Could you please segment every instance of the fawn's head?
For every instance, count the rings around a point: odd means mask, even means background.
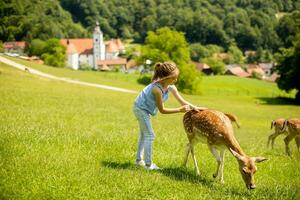
[[[237,158],[239,165],[239,169],[243,179],[248,189],[255,189],[256,186],[255,185],[254,175],[257,170],[256,163],[258,163],[267,160],[267,158],[261,157],[251,157],[243,156],[234,151],[235,150],[230,149],[230,150],[235,157]]]

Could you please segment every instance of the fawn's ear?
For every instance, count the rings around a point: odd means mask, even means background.
[[[262,162],[268,160],[267,158],[263,157],[253,157],[256,163]]]
[[[231,152],[238,160],[243,161],[245,160],[245,157],[239,154],[235,151],[233,149],[229,148]]]
[[[271,123],[271,130],[275,125],[275,121],[274,119]]]

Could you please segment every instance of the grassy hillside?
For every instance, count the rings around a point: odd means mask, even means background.
[[[256,176],[257,189],[253,191],[246,190],[238,170],[236,160],[227,152],[225,160],[224,178],[225,184],[221,185],[211,177],[217,166],[206,145],[200,144],[196,146],[196,150],[201,176],[195,174],[190,160],[187,169],[180,168],[187,140],[181,122],[183,114],[165,115],[158,114],[152,121],[157,136],[154,145],[154,162],[164,169],[160,172],[149,172],[133,166],[138,135],[138,127],[131,110],[135,95],[87,87],[44,79],[12,68],[4,64],[0,63],[0,172],[0,199],[7,199],[299,199],[300,177],[299,155],[296,151],[294,141],[290,145],[293,154],[291,158],[284,155],[283,137],[277,138],[275,150],[266,149],[267,137],[270,133],[270,121],[278,117],[299,117],[300,107],[279,102],[270,104],[263,97],[270,97],[270,92],[277,91],[276,86],[261,82],[251,82],[252,89],[262,88],[260,97],[250,95],[236,95],[219,92],[218,95],[184,96],[193,103],[236,114],[241,122],[242,129],[235,129],[235,134],[243,149],[250,155],[269,157],[269,161],[258,164]],[[110,77],[101,73],[81,72],[44,67],[40,70],[50,71],[57,75],[69,76],[82,80],[87,79],[104,84]],[[116,86],[139,90],[140,86],[130,79],[117,77],[110,82]],[[222,88],[214,86],[223,77],[216,77],[213,85],[206,76],[203,81],[207,88]],[[235,85],[225,78],[223,91]],[[166,106],[177,106],[172,97]],[[236,86],[236,91],[243,90]]]
[[[246,96],[267,97],[265,98],[282,96],[283,97],[292,98],[295,96],[295,92],[288,93],[279,90],[276,84],[249,78],[241,78],[233,76],[203,76],[201,84],[201,90],[204,96],[220,96]],[[66,68],[56,68],[49,66],[37,64],[22,59],[9,57],[5,56],[7,58],[32,68],[61,77],[66,77],[78,80],[94,83],[105,84],[128,89],[135,89],[138,91],[142,89],[144,85],[137,85],[136,80],[139,75],[137,74],[127,74],[125,75],[121,73],[107,72],[104,73],[100,72],[96,73],[93,71],[77,71]]]

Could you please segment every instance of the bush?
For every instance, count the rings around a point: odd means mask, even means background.
[[[200,86],[201,78],[201,74],[195,68],[193,64],[184,64],[186,65],[181,65],[179,66],[180,72],[180,74],[177,82],[176,85],[181,92],[188,94],[201,94]]]
[[[147,85],[151,83],[151,75],[147,74],[144,74],[140,76],[137,80],[138,83],[140,84]]]
[[[53,54],[44,53],[41,58],[44,60],[45,64],[56,67],[64,67],[65,65],[65,59],[62,54],[58,55],[58,54],[51,55]]]
[[[212,57],[207,58],[203,59],[203,63],[204,63],[210,66],[212,70],[214,73],[215,74],[223,74],[225,71],[225,64],[221,61]]]
[[[257,79],[262,80],[262,75],[254,71],[251,73],[251,77]]]
[[[39,39],[36,39],[32,40],[29,46],[28,51],[29,55],[41,56],[44,52],[44,50],[46,46],[46,42],[43,41]]]
[[[51,39],[47,40],[44,48],[43,51],[44,52],[41,57],[44,60],[47,65],[49,65],[57,67],[63,67],[65,66],[66,56],[66,47],[61,44],[60,43],[58,39],[52,38],[54,39]]]
[[[80,68],[78,69],[85,71],[91,71],[93,69],[92,66],[91,66],[87,63],[86,62],[82,62],[81,64],[80,62]]]

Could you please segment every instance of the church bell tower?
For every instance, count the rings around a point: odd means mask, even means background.
[[[97,62],[97,60],[104,60],[105,58],[105,45],[103,39],[103,34],[100,28],[99,23],[97,20],[96,25],[96,26],[93,33],[93,67],[94,69],[98,69]]]

